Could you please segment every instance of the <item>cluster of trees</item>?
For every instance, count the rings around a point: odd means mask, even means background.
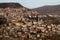
[[[57,16],[57,18],[48,16],[43,18],[42,18],[44,22],[52,24],[50,23],[55,24],[57,25],[60,24],[60,20]]]
[[[7,23],[7,19],[2,15],[0,15],[0,25],[6,24]]]

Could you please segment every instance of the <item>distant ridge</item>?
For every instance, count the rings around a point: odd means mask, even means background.
[[[6,7],[16,8],[23,7],[21,4],[17,3],[0,3],[0,8],[8,8]]]
[[[38,11],[39,13],[50,14],[48,13],[53,14],[60,14],[60,5],[46,5],[48,6],[39,7],[32,10],[34,10]]]

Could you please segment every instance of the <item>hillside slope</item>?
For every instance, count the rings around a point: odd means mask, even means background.
[[[56,14],[60,14],[60,5],[49,5],[45,6],[33,9],[34,10],[36,10],[40,13],[45,13]]]

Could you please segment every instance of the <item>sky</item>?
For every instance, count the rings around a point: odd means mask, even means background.
[[[17,2],[24,6],[25,7],[32,9],[33,8],[41,7],[47,5],[60,5],[60,0],[0,0],[0,3],[7,2]]]

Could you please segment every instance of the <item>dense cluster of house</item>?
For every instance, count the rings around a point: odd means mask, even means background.
[[[41,16],[37,16],[39,15],[38,12],[34,11],[35,10],[30,10],[23,7],[24,8],[1,8],[0,11],[0,17],[1,15],[5,17],[6,19],[7,20],[6,23],[3,24],[3,23],[0,25],[0,40],[56,40],[54,39],[58,40],[58,38],[56,38],[59,34],[60,36],[60,25],[53,24],[48,22],[49,21],[45,22],[41,17],[45,18],[43,17],[47,17],[45,15]],[[5,22],[4,20],[6,20],[3,18],[2,17],[2,22]],[[1,21],[1,17],[0,19]],[[53,19],[53,21],[54,21],[54,20]],[[1,22],[0,21],[0,23],[1,23]]]

